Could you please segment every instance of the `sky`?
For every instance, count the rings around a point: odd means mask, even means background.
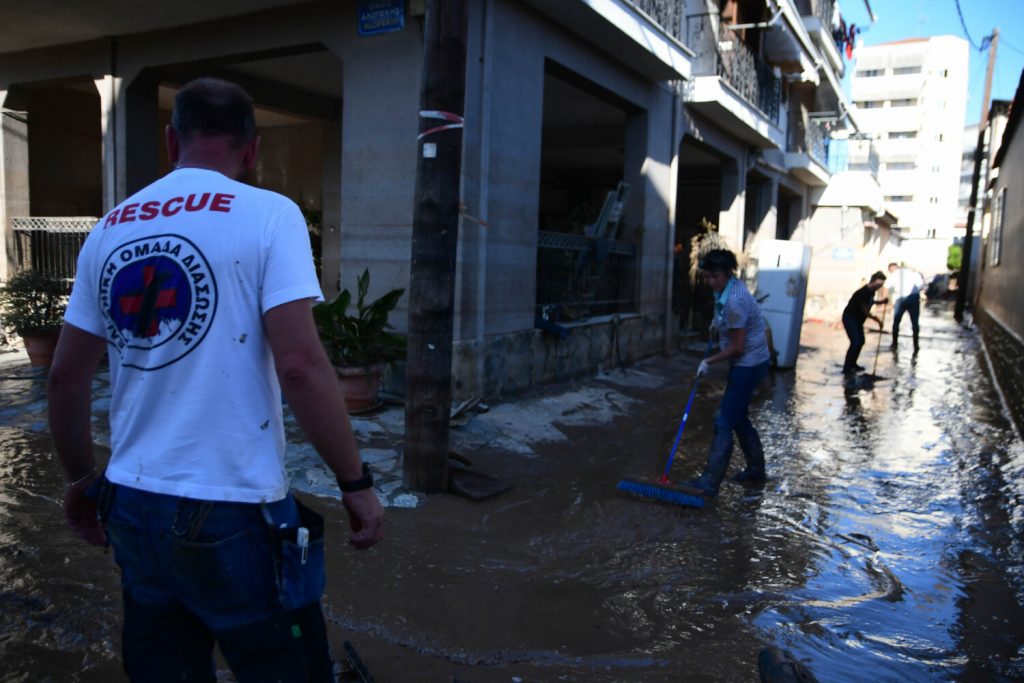
[[[962,25],[957,10],[957,0],[867,0],[877,20],[872,24],[864,0],[839,0],[841,14],[848,25],[853,23],[864,30],[858,37],[866,45],[874,45],[906,38],[954,35],[971,40],[976,47],[997,27],[1000,33],[991,97],[995,99],[1012,100],[1024,65],[1024,0],[958,0],[963,19]],[[981,52],[970,46],[969,89],[966,117],[967,123],[977,123],[981,114],[988,51]],[[847,77],[854,70],[848,64]],[[857,55],[854,49],[854,63]]]

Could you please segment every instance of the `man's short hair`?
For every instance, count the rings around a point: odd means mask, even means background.
[[[899,265],[898,264],[894,262],[890,262],[888,265],[889,270],[890,269],[898,269]]]
[[[224,135],[233,138],[232,146],[241,147],[248,143],[255,134],[255,123],[253,101],[246,91],[236,84],[213,78],[200,78],[187,83],[175,96],[171,124],[183,143],[188,143],[195,135],[210,136]]]
[[[885,281],[888,277],[881,271],[876,271],[870,278],[871,281],[878,280]]]

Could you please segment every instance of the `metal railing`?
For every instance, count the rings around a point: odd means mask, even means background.
[[[830,135],[827,122],[811,120],[805,125],[799,111],[794,110],[791,114],[788,133],[789,141],[788,151],[806,153],[825,168],[829,168]]]
[[[636,245],[625,241],[596,239],[576,234],[538,231],[536,308],[538,315],[552,322],[562,322],[615,313],[632,312],[635,308]]]
[[[818,18],[826,29],[830,29],[832,24],[832,19],[834,15],[834,8],[835,4],[834,0],[794,0],[794,4],[801,16],[808,17],[812,16]]]
[[[833,140],[830,144],[830,153],[828,166],[830,173],[834,174],[843,171],[869,171],[877,180],[880,164],[880,158],[872,140],[852,138],[848,140]]]
[[[720,17],[709,15],[687,16],[688,30],[688,46],[695,51],[696,57],[693,63],[694,75],[699,76],[717,75],[724,79],[747,101],[772,121],[778,123],[781,94],[781,80],[775,77],[771,67],[745,44],[737,34],[720,23],[717,32],[712,29],[713,23],[720,22]]]
[[[78,254],[86,237],[99,219],[93,217],[12,217],[12,228],[15,240],[15,260],[18,268],[28,268],[57,276],[70,284],[75,278]]]
[[[645,14],[658,24],[670,35],[677,39],[680,43],[684,43],[683,26],[683,21],[685,14],[685,2],[681,0],[628,0],[626,1]]]

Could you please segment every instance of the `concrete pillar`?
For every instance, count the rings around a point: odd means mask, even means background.
[[[728,159],[721,164],[721,206],[719,214],[719,232],[729,243],[736,253],[740,253],[743,247],[746,175],[745,166],[745,160]]]
[[[101,133],[103,142],[102,149],[103,212],[106,213],[113,209],[125,195],[125,175],[119,171],[124,159],[123,136],[118,134],[119,120],[124,118],[118,115],[122,79],[108,74],[101,78],[93,79],[100,96]]]
[[[3,229],[4,239],[0,241],[0,278],[5,278],[16,266],[16,245],[11,220],[14,216],[30,216],[28,125],[26,121],[7,114],[0,114],[0,225]],[[0,106],[17,110],[15,98],[10,97],[10,87],[0,90]]]

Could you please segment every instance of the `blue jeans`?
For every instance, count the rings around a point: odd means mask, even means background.
[[[734,431],[746,460],[746,468],[752,472],[763,475],[765,468],[763,449],[759,436],[748,415],[749,406],[756,388],[769,371],[770,361],[754,366],[733,366],[729,372],[727,385],[715,416],[713,437],[704,473],[697,479],[697,485],[711,495],[716,494],[728,468],[732,452]]]
[[[123,665],[132,681],[215,681],[212,653],[216,641],[238,681],[334,681],[320,602],[324,584],[322,518],[298,505],[293,496],[265,505],[203,501],[147,492],[114,484],[105,526],[121,570],[124,605]],[[309,527],[311,540],[304,559],[294,540],[297,526]]]
[[[905,313],[909,314],[910,318],[913,338],[915,347],[918,345],[919,327],[920,294],[914,294],[897,300],[895,310],[892,333],[893,340],[892,342],[893,346],[897,345],[900,324]]]

